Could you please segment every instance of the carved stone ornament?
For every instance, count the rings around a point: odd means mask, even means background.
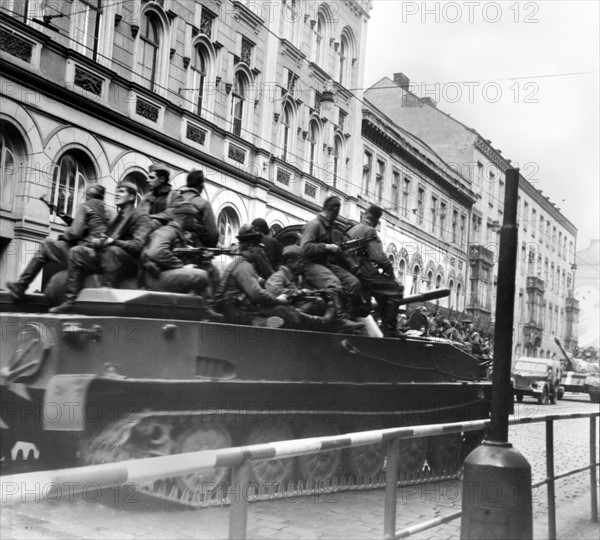
[[[136,38],[139,31],[139,25],[131,25],[131,34],[134,39]]]
[[[191,60],[190,57],[183,57],[183,63],[184,69],[187,69],[189,65]]]

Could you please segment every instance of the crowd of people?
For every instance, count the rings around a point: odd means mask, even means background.
[[[493,357],[493,336],[488,333],[478,332],[472,320],[467,318],[451,319],[445,318],[441,313],[437,312],[431,316],[427,314],[427,306],[421,305],[411,311],[410,315],[400,314],[398,324],[398,331],[403,334],[414,334],[447,339],[452,341],[472,354],[489,357]]]
[[[17,280],[6,285],[14,302],[21,302],[29,286],[47,264],[66,271],[63,302],[49,309],[53,313],[71,313],[77,310],[77,298],[88,275],[97,275],[101,286],[119,288],[125,280],[136,279],[138,287],[154,291],[191,294],[201,297],[202,314],[198,318],[234,323],[351,333],[365,333],[363,318],[371,313],[370,299],[374,296],[380,309],[381,331],[387,337],[401,337],[406,329],[424,327],[424,334],[437,335],[470,343],[473,349],[477,348],[476,340],[446,321],[430,320],[419,309],[408,319],[406,328],[397,326],[399,308],[403,295],[403,287],[395,279],[394,270],[376,230],[383,210],[374,204],[368,208],[361,222],[346,231],[347,241],[341,245],[333,241],[334,223],[340,214],[341,200],[335,196],[327,197],[320,212],[304,226],[298,245],[282,246],[270,236],[267,222],[260,217],[240,228],[235,256],[222,273],[213,264],[209,252],[219,244],[219,233],[211,205],[203,196],[204,176],[200,169],[188,172],[185,187],[177,190],[170,185],[170,171],[164,166],[152,165],[148,174],[149,190],[136,205],[138,186],[126,180],[117,184],[115,192],[115,212],[104,203],[105,189],[97,183],[89,186],[70,226],[56,239],[47,238]],[[190,260],[181,256],[181,248],[197,248],[204,256]]]

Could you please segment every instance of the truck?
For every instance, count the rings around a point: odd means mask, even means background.
[[[512,371],[512,379],[513,389],[516,401],[521,403],[525,395],[534,397],[539,404],[556,404],[559,394],[561,375],[561,369],[560,362],[552,359],[529,357],[520,357],[516,362]]]

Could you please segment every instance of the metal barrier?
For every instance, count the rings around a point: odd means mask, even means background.
[[[210,450],[53,471],[44,471],[7,476],[0,478],[0,489],[2,504],[25,503],[29,494],[39,496],[42,488],[45,499],[54,500],[65,489],[71,495],[79,493],[91,483],[100,488],[107,488],[130,483],[138,483],[195,473],[200,469],[213,469],[219,467],[232,467],[232,484],[245,486],[250,482],[249,461],[256,460],[286,458],[366,445],[387,443],[387,458],[384,521],[384,538],[403,538],[460,517],[461,511],[399,531],[395,530],[399,456],[399,440],[481,430],[491,425],[489,420],[395,428],[324,437],[319,437],[217,450]],[[600,417],[600,412],[587,413],[568,413],[510,420],[511,425],[541,422],[546,422],[547,479],[532,485],[538,487],[548,483],[549,535],[551,540],[556,538],[556,522],[554,492],[554,481],[589,469],[591,473],[591,492],[592,520],[598,522],[596,476],[596,418]],[[553,421],[590,417],[590,465],[554,475]],[[240,497],[232,501],[229,522],[229,537],[233,539],[246,539],[248,498]]]

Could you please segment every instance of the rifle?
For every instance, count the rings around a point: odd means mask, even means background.
[[[297,299],[308,299],[323,298],[323,296],[330,296],[332,293],[332,291],[327,289],[310,289],[305,292],[302,290],[295,291],[291,293],[286,295],[290,301]]]
[[[216,248],[200,247],[198,248],[177,248],[173,249],[174,255],[180,258],[191,258],[207,260],[215,257],[219,255],[225,255],[234,256],[241,255],[240,252],[225,248]]]
[[[55,213],[58,217],[62,219],[64,223],[69,226],[73,223],[73,218],[59,209],[56,205],[45,200],[44,195],[38,198],[48,207],[50,211]]]
[[[339,246],[344,252],[349,252],[356,251],[363,248],[367,246],[371,240],[371,238],[360,238],[358,239],[352,239],[341,243]]]

